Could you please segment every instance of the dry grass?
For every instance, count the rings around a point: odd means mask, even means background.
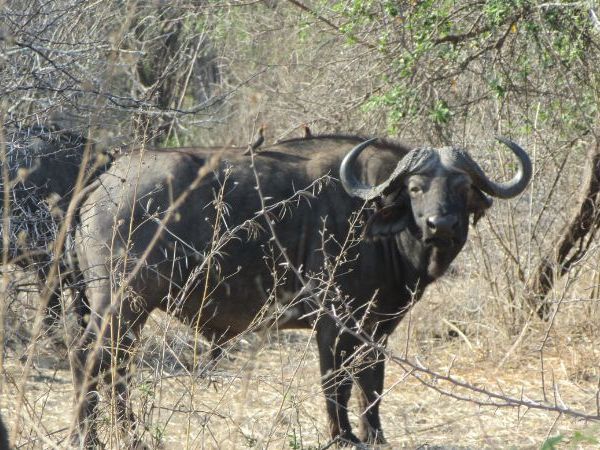
[[[288,332],[263,336],[247,335],[230,346],[225,357],[203,377],[189,372],[193,355],[193,335],[186,327],[161,314],[154,313],[146,329],[137,356],[132,385],[133,410],[145,424],[144,441],[153,448],[320,448],[328,443],[324,398],[320,390],[317,351],[309,332]],[[430,290],[394,334],[390,342],[390,349],[394,355],[404,355],[443,375],[448,373],[473,385],[516,398],[542,399],[595,415],[599,380],[597,317],[582,314],[582,308],[589,308],[589,302],[567,303],[546,340],[547,324],[533,319],[524,331],[510,335],[502,324],[489,320],[491,304],[481,304],[480,323],[470,309],[481,298],[485,299],[485,286],[459,272]],[[560,433],[566,436],[561,448],[594,448],[595,444],[577,441],[578,436],[599,437],[599,425],[556,413],[522,408],[492,408],[454,399],[428,388],[394,362],[388,362],[382,419],[391,448],[419,448],[424,445],[457,448],[539,448],[546,438]],[[69,424],[73,389],[65,351],[51,345],[54,340],[44,337],[34,360],[35,369],[27,386],[24,429],[17,442],[21,449],[49,448],[52,443],[62,449]],[[26,349],[14,345],[7,352],[5,390],[0,401],[9,426],[14,423],[14,410],[22,369],[20,358]],[[108,440],[108,447],[119,448],[111,438],[107,399],[103,397],[100,431]],[[461,390],[440,380],[427,379],[459,395]],[[544,338],[543,379],[540,351]],[[356,406],[353,400],[350,408],[355,412]]]

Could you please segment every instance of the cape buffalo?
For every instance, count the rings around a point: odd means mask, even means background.
[[[275,325],[279,328],[315,328],[331,435],[343,442],[356,443],[360,440],[352,431],[346,410],[353,382],[358,385],[361,411],[359,438],[368,442],[385,442],[378,411],[384,378],[384,357],[371,347],[364,346],[360,335],[384,344],[412,301],[419,299],[427,285],[442,275],[466,242],[470,215],[477,220],[492,203],[491,197],[512,198],[524,191],[532,175],[528,154],[515,143],[499,138],[517,157],[518,173],[507,183],[492,182],[464,150],[456,148],[418,148],[411,150],[388,142],[340,136],[324,136],[285,141],[248,156],[237,150],[178,149],[134,152],[115,161],[111,169],[98,180],[98,186],[81,205],[81,224],[76,233],[76,249],[87,286],[92,318],[72,354],[77,394],[74,441],[95,442],[93,417],[97,399],[97,379],[116,357],[120,362],[118,380],[126,380],[124,367],[134,341],[152,309],[161,309],[196,327],[202,335],[221,342],[247,330]],[[119,415],[125,417],[126,386],[119,384]]]
[[[64,214],[71,200],[72,196],[84,157],[84,150],[90,143],[82,135],[55,127],[36,125],[27,127],[11,126],[4,129],[6,160],[10,182],[10,201],[9,208],[10,226],[8,231],[2,229],[4,224],[0,223],[0,237],[6,232],[9,236],[8,261],[26,269],[33,269],[41,283],[45,283],[51,264],[55,257],[52,253],[52,244],[55,240]],[[63,276],[63,281],[73,289],[78,298],[81,294],[77,288],[76,272],[67,259],[60,255],[60,272]],[[45,318],[46,325],[51,326],[60,315],[60,292],[56,289],[50,296],[48,304],[48,314]],[[88,166],[86,179],[93,178],[108,168],[110,158],[103,154],[104,161],[92,158]],[[0,174],[0,215],[4,207],[4,197],[5,181]],[[77,301],[78,308],[83,305],[83,301]],[[79,316],[84,312],[78,310]]]

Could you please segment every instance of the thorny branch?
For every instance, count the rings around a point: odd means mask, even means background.
[[[596,421],[600,420],[600,414],[590,414],[572,409],[556,401],[553,405],[544,400],[536,400],[525,398],[524,394],[517,398],[483,388],[449,375],[444,375],[434,370],[427,368],[416,359],[412,361],[407,357],[401,357],[394,354],[382,344],[372,340],[360,330],[348,328],[344,322],[338,320],[338,324],[342,329],[342,331],[350,334],[363,343],[366,349],[371,349],[380,352],[393,362],[401,367],[409,374],[424,385],[444,395],[458,400],[471,402],[480,406],[499,408],[519,408],[523,407],[557,413],[577,418]],[[462,389],[475,395],[474,397],[456,393],[439,385],[439,381],[444,381],[455,387]],[[558,393],[558,387],[553,384],[554,391]],[[431,378],[423,378],[423,374]]]

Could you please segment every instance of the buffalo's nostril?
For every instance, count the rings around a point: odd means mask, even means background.
[[[453,213],[448,215],[438,216],[432,216],[426,219],[426,224],[431,233],[439,235],[449,234],[453,232],[456,228],[458,224],[458,219]]]

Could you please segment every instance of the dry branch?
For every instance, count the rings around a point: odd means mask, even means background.
[[[553,382],[553,389],[557,394],[553,404],[545,400],[536,400],[525,397],[523,393],[517,398],[503,393],[499,393],[485,387],[478,386],[465,380],[453,376],[449,373],[445,375],[425,366],[416,359],[412,360],[405,356],[397,356],[383,344],[374,341],[360,330],[348,328],[344,322],[334,317],[337,321],[342,332],[350,333],[365,345],[367,349],[374,350],[386,356],[388,360],[396,364],[425,386],[443,395],[454,399],[473,403],[481,407],[504,408],[525,408],[545,411],[587,420],[600,421],[600,413],[591,414],[569,408],[559,399],[558,386]],[[443,386],[444,382],[449,384],[447,388]]]

